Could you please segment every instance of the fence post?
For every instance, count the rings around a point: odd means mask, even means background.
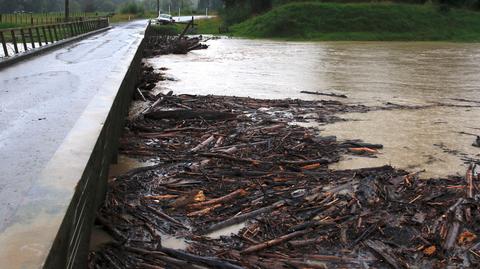
[[[46,32],[45,26],[42,26],[42,30],[45,41],[45,44],[49,44],[48,38]]]
[[[74,32],[73,27],[71,23],[67,23],[69,24],[67,25],[70,31],[71,35],[70,37],[73,37],[74,36]]]
[[[51,27],[52,26],[47,26],[48,31],[50,39],[52,42],[50,43],[54,43],[55,41],[52,34]]]
[[[25,37],[25,34],[23,29],[24,28],[20,29],[20,32],[23,45],[25,51],[29,50],[28,49]]]
[[[19,53],[18,47],[16,39],[14,30],[11,30],[12,40],[14,45],[15,53]]]
[[[40,33],[38,25],[35,29],[37,36],[40,48],[42,46],[42,42]]]
[[[58,25],[53,25],[53,30],[56,41],[60,40],[59,39],[57,33],[57,28],[56,30],[57,26]]]
[[[35,48],[35,44],[33,35],[32,30],[31,28],[28,28],[28,32],[30,37],[31,45],[32,43],[32,48]]]
[[[2,44],[3,49],[4,51],[5,57],[8,57],[9,56],[7,47],[5,42],[5,38],[4,37],[3,32],[0,31],[0,41]]]

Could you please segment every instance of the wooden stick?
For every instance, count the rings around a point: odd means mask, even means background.
[[[204,229],[203,234],[207,234],[214,231],[230,226],[236,224],[240,223],[248,219],[254,218],[255,217],[261,214],[269,212],[274,210],[285,205],[285,201],[282,200],[273,204],[250,212],[235,216],[231,218],[221,222],[214,224],[205,230]]]
[[[202,216],[207,214],[213,210],[217,208],[222,206],[221,204],[217,204],[210,207],[205,208],[197,211],[192,212],[187,214],[188,217],[195,217]]]
[[[322,164],[327,164],[331,162],[331,160],[322,158],[322,159],[305,160],[295,161],[281,161],[278,163],[283,164],[300,165],[309,165],[317,163]]]
[[[239,189],[224,196],[216,198],[206,201],[190,205],[190,207],[194,208],[198,208],[215,204],[227,202],[236,198],[239,196],[245,196],[248,192],[243,189]]]
[[[207,146],[216,139],[215,138],[212,134],[211,136],[189,151],[194,152],[196,152],[200,150],[201,149],[202,149]]]
[[[201,156],[208,157],[212,158],[225,159],[233,161],[242,162],[262,164],[262,163],[271,164],[270,162],[266,162],[258,160],[247,158],[238,158],[227,154],[215,153],[202,153]]]
[[[382,242],[377,240],[375,241],[370,240],[366,240],[364,243],[376,253],[381,256],[384,260],[394,268],[396,269],[400,269],[401,267],[398,262],[396,257],[392,254],[389,247]]]
[[[193,263],[202,264],[210,266],[214,268],[225,269],[244,269],[243,267],[236,265],[232,264],[228,262],[215,257],[201,256],[196,255],[184,252],[185,251],[176,250],[162,247],[157,251],[143,249],[134,247],[124,246],[124,248],[128,251],[144,255],[157,257],[157,258],[170,256],[180,260],[187,261]]]
[[[272,246],[278,245],[293,238],[301,236],[306,234],[309,230],[300,230],[302,231],[298,231],[290,233],[274,239],[249,247],[239,253],[244,254],[248,254],[262,250],[268,248]]]
[[[145,97],[139,88],[137,88],[137,91],[140,95],[144,102],[146,102],[147,101]]]
[[[322,237],[318,237],[318,238],[309,239],[301,240],[293,240],[288,242],[288,246],[289,245],[293,247],[298,247],[305,246],[318,243],[322,241],[323,238]]]
[[[473,165],[470,165],[468,169],[466,174],[467,190],[467,198],[473,198]]]

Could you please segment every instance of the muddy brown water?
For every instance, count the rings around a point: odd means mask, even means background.
[[[476,134],[480,134],[480,44],[425,42],[291,42],[232,39],[209,40],[210,49],[191,52],[187,55],[169,55],[147,60],[155,67],[168,67],[166,74],[178,80],[159,83],[162,90],[172,90],[176,93],[232,95],[267,98],[333,99],[328,97],[303,94],[299,91],[316,91],[346,94],[350,98],[337,100],[353,103],[359,103],[371,106],[382,105],[388,102],[409,105],[423,105],[437,102],[471,107],[439,107],[417,110],[374,111],[367,113],[340,115],[348,121],[323,126],[313,125],[321,130],[323,135],[335,135],[340,139],[361,139],[368,142],[381,143],[385,146],[377,158],[365,158],[346,156],[344,160],[331,167],[336,169],[357,168],[390,164],[395,167],[418,171],[425,170],[423,177],[438,177],[465,173],[465,158],[479,159],[479,149],[471,146]],[[460,101],[452,99],[465,99]]]

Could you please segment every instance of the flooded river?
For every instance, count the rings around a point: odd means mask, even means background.
[[[464,159],[479,159],[480,149],[471,146],[476,134],[480,134],[480,44],[397,42],[330,42],[306,43],[230,39],[208,40],[209,50],[194,51],[187,55],[170,55],[148,60],[156,67],[168,67],[167,74],[179,80],[165,82],[160,85],[177,93],[233,95],[266,98],[328,99],[328,97],[303,94],[299,91],[316,91],[342,93],[350,98],[339,100],[373,106],[383,105],[387,102],[410,105],[422,105],[436,103],[452,104],[456,107],[438,106],[429,109],[377,111],[358,114],[345,114],[340,117],[350,120],[329,125],[315,126],[321,130],[323,135],[335,135],[340,139],[361,139],[367,142],[382,143],[385,147],[376,158],[363,158],[348,156],[332,168],[355,168],[390,164],[398,168],[406,168],[412,171],[426,170],[422,176],[434,177],[465,173]]]

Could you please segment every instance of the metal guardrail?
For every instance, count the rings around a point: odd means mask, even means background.
[[[97,19],[85,20],[61,23],[30,26],[18,28],[4,29],[0,29],[0,42],[2,47],[0,50],[0,58],[8,57],[50,44],[69,38],[73,37],[93,31],[108,27],[109,23],[108,18],[99,18]]]

